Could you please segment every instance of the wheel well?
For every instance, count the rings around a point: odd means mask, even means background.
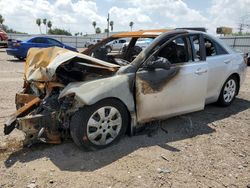
[[[235,77],[237,79],[238,83],[238,87],[236,93],[236,95],[238,95],[240,87],[240,77],[238,73],[234,73],[229,76],[231,77]]]
[[[118,98],[114,97],[109,97],[111,98],[104,98],[107,99],[113,99],[118,101],[123,104],[127,111],[129,119],[128,120],[129,123],[127,127],[126,134],[129,135],[131,134],[131,125],[132,127],[131,122],[131,115],[130,111],[129,111],[127,106],[123,101]]]

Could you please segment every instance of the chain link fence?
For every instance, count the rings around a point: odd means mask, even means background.
[[[227,36],[223,37],[220,37],[220,39],[222,39],[226,44],[230,46],[236,50],[240,51],[244,53],[246,53],[250,52],[250,36]]]

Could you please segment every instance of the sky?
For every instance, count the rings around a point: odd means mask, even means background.
[[[133,30],[148,29],[173,28],[180,27],[203,27],[207,28],[209,33],[215,33],[216,27],[223,26],[228,26],[233,28],[236,33],[240,22],[250,23],[250,0],[0,0],[0,13],[5,19],[4,24],[15,30],[32,34],[37,34],[40,32],[36,22],[36,18],[45,18],[52,21],[52,27],[64,29],[73,33],[80,32],[90,34],[95,32],[91,22],[96,21],[97,25],[103,32],[107,25],[107,14],[110,13],[110,20],[114,21],[114,31],[126,31],[130,30],[129,24],[130,20],[134,22]],[[42,24],[42,32],[45,33],[45,28]]]

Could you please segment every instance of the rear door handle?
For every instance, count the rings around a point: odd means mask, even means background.
[[[196,70],[195,73],[196,74],[200,75],[207,72],[207,69],[200,69],[200,68]]]
[[[225,64],[228,64],[232,61],[229,59],[225,60],[224,61]]]

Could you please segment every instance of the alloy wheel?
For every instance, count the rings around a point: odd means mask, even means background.
[[[104,106],[95,111],[90,117],[87,124],[87,136],[90,141],[94,144],[99,145],[106,145],[110,143],[118,136],[122,126],[122,118],[120,113],[115,107],[109,106]]]

